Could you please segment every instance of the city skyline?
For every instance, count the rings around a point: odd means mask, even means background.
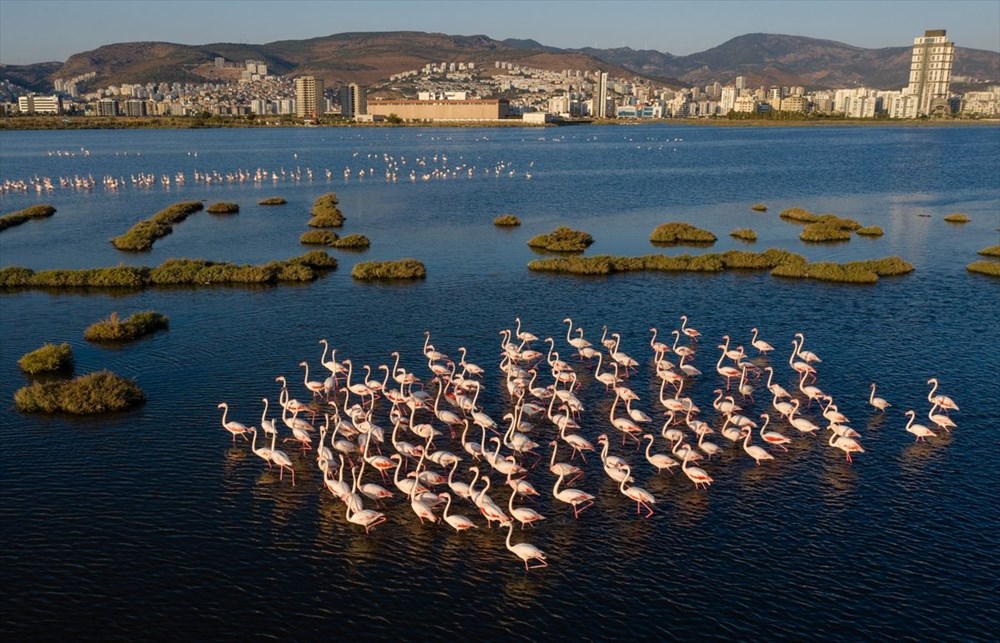
[[[163,41],[194,45],[227,42],[260,44],[282,40],[299,40],[346,32],[391,31],[423,31],[462,35],[484,35],[497,39],[533,39],[547,46],[649,49],[682,56],[709,49],[748,32],[778,33],[831,40],[864,48],[901,47],[911,45],[913,34],[929,29],[947,29],[950,39],[962,47],[1000,51],[1000,1],[972,0],[942,4],[917,0],[897,1],[790,2],[785,0],[709,2],[620,2],[613,5],[603,2],[482,2],[469,5],[446,2],[353,2],[321,3],[292,1],[283,3],[206,1],[198,4],[196,17],[187,3],[94,1],[87,2],[0,0],[0,64],[25,64],[66,60],[70,55],[120,42]]]

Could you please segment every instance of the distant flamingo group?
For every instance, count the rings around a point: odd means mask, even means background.
[[[639,361],[623,351],[621,334],[602,327],[602,341],[592,344],[568,317],[566,339],[576,363],[561,359],[552,336],[543,338],[547,351],[531,348],[540,337],[522,328],[519,317],[514,330],[501,330],[499,369],[510,409],[499,423],[486,413],[482,400],[488,370],[470,361],[465,346],[457,363],[435,347],[426,331],[422,350],[428,373],[426,380],[400,366],[400,352],[392,351],[393,365],[378,365],[383,377],[374,379],[369,365],[359,381],[351,359],[338,360],[325,338],[320,363],[330,374],[324,379],[309,379],[309,362],[300,361],[308,404],[292,398],[285,376],[277,376],[281,420],[289,433],[281,442],[297,442],[300,454],[312,453],[322,474],[322,487],[345,506],[345,520],[368,532],[389,521],[388,507],[402,496],[419,522],[442,523],[458,532],[482,527],[452,504],[465,503],[490,526],[507,527],[505,547],[523,562],[526,571],[548,566],[547,555],[529,542],[512,543],[515,521],[523,528],[543,524],[547,516],[519,502],[541,496],[535,487],[549,474],[552,499],[568,506],[575,520],[602,498],[581,486],[584,470],[572,462],[578,455],[585,464],[587,451],[598,452],[603,470],[642,519],[653,517],[657,498],[633,478],[648,464],[654,475],[679,469],[698,491],[707,489],[715,480],[706,468],[713,458],[732,452],[705,438],[717,432],[758,466],[778,459],[765,446],[788,451],[796,441],[778,429],[777,422],[805,437],[823,431],[815,419],[800,415],[815,404],[830,434],[826,445],[843,453],[847,464],[866,449],[831,395],[818,387],[820,356],[805,349],[805,334],[796,332],[787,364],[798,378],[795,396],[777,382],[767,354],[775,350],[754,327],[749,344],[757,351],[756,363],[725,334],[715,370],[724,381],[711,403],[721,420],[714,426],[699,418],[701,410],[691,397],[682,395],[686,384],[703,375],[693,364],[702,334],[682,315],[671,346],[657,340],[657,328],[650,328],[653,372],[660,381],[658,399],[666,418],[658,432],[652,414],[639,407],[640,396],[628,386],[630,375],[640,368]],[[268,418],[269,402],[265,396],[260,425],[270,443],[258,447],[257,428],[228,419],[229,405],[222,401],[222,423],[234,446],[238,437],[248,441],[253,452],[295,485],[295,462],[278,448],[279,424]],[[960,410],[951,398],[938,393],[938,380],[931,378],[929,421],[942,431],[956,428],[948,412]],[[586,408],[579,394],[591,379],[609,399],[606,421],[593,417],[581,424]],[[773,412],[757,412],[761,425],[744,413],[743,405],[754,404],[755,385],[767,372],[766,389]],[[491,470],[511,488],[505,507],[490,498]],[[916,413],[909,409],[906,429],[920,442],[937,435],[929,427],[914,422]],[[611,453],[613,431],[620,433],[622,447],[632,444],[640,457]],[[874,412],[884,414],[891,405],[879,396],[872,382],[868,402]],[[542,444],[551,447],[547,466],[540,467]],[[560,445],[568,448],[569,461],[557,460]],[[537,382],[542,372],[550,373],[547,386]],[[384,484],[364,479],[369,470]],[[471,479],[457,478],[462,470],[474,475]],[[670,353],[679,356],[677,365],[666,359]],[[587,434],[597,434],[598,450]],[[661,437],[667,449],[655,449]],[[613,371],[600,370],[606,362]],[[391,430],[378,424],[389,421]]]

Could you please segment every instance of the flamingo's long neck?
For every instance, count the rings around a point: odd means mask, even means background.
[[[798,355],[799,346],[797,340],[793,339],[792,341],[793,345],[793,351],[789,358],[789,365],[793,365],[794,359]]]
[[[932,380],[932,386],[931,390],[928,394],[927,400],[933,403],[933,397],[938,387],[938,383],[937,380]]]
[[[566,323],[568,323],[567,336],[567,343],[571,343],[572,339],[571,336],[572,326],[572,322],[571,320]]]
[[[625,494],[625,487],[626,481],[630,473],[630,469],[627,465],[624,469],[624,474],[620,483],[620,492]]]
[[[769,367],[767,368],[769,374],[768,377],[767,385],[768,389],[770,389],[772,384],[773,372],[773,368]]]
[[[909,415],[909,420],[906,426],[906,430],[909,430],[913,423],[915,418],[915,413],[911,412],[907,412],[907,415]]]
[[[227,417],[228,409],[228,405],[223,404],[224,413],[222,419],[222,424],[225,428],[227,425],[226,419]]]

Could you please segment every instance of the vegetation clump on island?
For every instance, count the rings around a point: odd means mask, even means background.
[[[966,223],[972,220],[965,213],[954,213],[948,215],[944,217],[944,221],[951,223]]]
[[[746,228],[748,229],[734,229],[729,235],[733,237],[742,240],[750,242],[754,242],[757,240],[757,236],[756,232],[752,229]]]
[[[15,407],[21,413],[56,413],[60,412],[81,415],[90,415],[124,411],[134,407],[145,401],[145,395],[135,381],[121,377],[107,370],[103,370],[66,381],[42,383],[36,382],[17,391],[14,397]]]
[[[350,234],[336,240],[330,244],[331,246],[339,249],[356,250],[361,250],[369,248],[371,244],[369,238],[364,235],[358,234]]]
[[[826,262],[820,263],[810,263],[801,255],[778,249],[770,249],[762,253],[739,251],[680,256],[649,255],[637,257],[619,257],[604,255],[592,257],[570,257],[533,260],[528,265],[528,269],[534,271],[575,274],[580,275],[606,275],[619,272],[648,271],[675,272],[721,272],[725,270],[770,270],[772,275],[777,276],[849,283],[875,283],[880,276],[900,275],[913,271],[912,265],[897,257],[838,264]]]
[[[884,236],[884,230],[879,226],[867,226],[858,229],[854,232],[858,235],[867,236]]]
[[[317,198],[311,211],[312,217],[308,223],[310,227],[320,228],[335,227],[340,227],[344,225],[345,218],[338,206],[338,199],[336,193],[326,193]]]
[[[554,252],[564,252],[569,253],[582,252],[594,242],[593,237],[588,233],[570,228],[566,226],[560,226],[550,233],[538,235],[528,241],[527,245],[532,248]]]
[[[981,250],[976,253],[983,256],[992,257],[1000,257],[1000,245],[994,245]]]
[[[1000,262],[985,260],[978,260],[967,264],[967,271],[994,277],[1000,277]]]
[[[237,203],[227,202],[218,202],[210,205],[206,208],[206,212],[213,214],[234,214],[239,212],[239,206]]]
[[[22,356],[18,361],[19,368],[26,373],[33,374],[49,372],[67,371],[72,370],[74,362],[71,346],[67,342],[59,345],[47,344]]]
[[[262,199],[263,200],[258,201],[258,205],[266,206],[270,206],[283,205],[287,203],[286,199],[282,197],[275,196]]]
[[[0,269],[0,291],[24,288],[111,288],[135,290],[155,286],[180,285],[213,285],[272,284],[284,282],[306,282],[315,280],[324,272],[336,269],[338,260],[322,251],[313,251],[292,259],[273,261],[260,265],[241,265],[193,259],[169,259],[156,268],[128,266],[74,270],[47,270],[38,272],[19,266],[10,266]]]
[[[119,316],[117,312],[113,312],[108,318],[91,324],[84,332],[84,338],[89,341],[96,342],[110,342],[131,341],[151,334],[159,330],[168,328],[169,322],[167,317],[154,311],[140,311],[123,320]]]
[[[520,220],[515,214],[504,214],[496,217],[493,222],[494,225],[500,227],[513,227],[522,225]]]
[[[333,232],[326,230],[310,230],[305,232],[301,235],[299,240],[301,244],[308,245],[320,245],[331,246],[339,239],[339,235]]]
[[[684,222],[669,222],[657,226],[650,235],[650,241],[655,244],[676,244],[680,243],[709,244],[714,243],[717,238],[713,233]]]
[[[779,217],[792,222],[807,223],[815,223],[820,218],[808,210],[798,207],[794,207],[783,210],[779,213]]]
[[[826,242],[849,241],[852,235],[851,231],[830,224],[820,222],[807,224],[803,229],[799,236],[802,241],[811,242]]]
[[[750,209],[757,212],[766,212],[768,209],[766,205],[762,203],[757,203],[752,205]]]
[[[56,212],[56,208],[47,204],[38,204],[1,216],[0,217],[0,231],[19,225],[32,219],[37,219],[50,217]]]
[[[407,258],[393,261],[376,261],[362,262],[355,265],[352,270],[352,275],[354,279],[366,281],[383,280],[399,280],[422,279],[426,277],[426,270],[424,264],[416,259]]]
[[[145,251],[151,249],[156,240],[171,233],[173,224],[181,222],[192,214],[203,209],[204,205],[199,201],[187,201],[173,204],[155,214],[149,219],[141,221],[132,227],[127,232],[112,239],[112,243],[118,250],[135,251]]]

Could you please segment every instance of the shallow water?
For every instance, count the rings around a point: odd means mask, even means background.
[[[86,638],[153,636],[165,630],[221,638],[312,636],[333,632],[379,636],[415,631],[435,639],[466,633],[486,637],[680,637],[883,638],[887,637],[986,638],[1000,621],[996,605],[996,462],[998,401],[995,373],[1000,364],[997,282],[964,271],[979,249],[1000,242],[1000,132],[997,128],[719,129],[655,126],[530,130],[422,129],[76,132],[4,133],[0,139],[0,181],[36,176],[186,174],[186,185],[0,194],[0,211],[50,201],[58,213],[0,233],[0,264],[70,268],[128,263],[155,265],[173,256],[256,263],[298,255],[311,203],[320,194],[336,190],[348,222],[340,234],[363,233],[373,241],[365,254],[335,251],[340,269],[307,286],[151,290],[127,295],[27,292],[0,295],[0,397],[8,401],[2,420],[5,620],[20,637],[56,631]],[[511,406],[498,365],[500,329],[513,328],[515,316],[567,358],[566,315],[596,344],[605,324],[641,366],[629,380],[658,435],[662,416],[647,329],[655,326],[669,343],[683,313],[702,334],[695,363],[705,374],[684,387],[716,430],[722,422],[710,403],[723,380],[713,372],[723,334],[748,347],[752,326],[777,348],[767,360],[786,389],[797,383],[787,361],[796,331],[821,358],[818,384],[853,422],[866,451],[851,465],[820,436],[802,436],[782,421],[771,424],[795,443],[760,467],[716,433],[723,456],[703,465],[716,480],[708,491],[696,491],[683,475],[658,474],[609,424],[610,398],[581,362],[582,435],[610,434],[612,452],[632,460],[636,482],[654,494],[656,514],[643,521],[590,454],[577,486],[598,499],[578,520],[548,493],[555,481],[542,464],[527,477],[544,495],[526,503],[547,517],[539,527],[513,536],[545,550],[550,567],[529,573],[469,503],[455,501],[452,510],[477,520],[481,529],[456,535],[445,525],[421,525],[398,493],[385,511],[389,521],[368,535],[344,519],[343,506],[325,490],[314,458],[285,445],[295,462],[297,486],[269,471],[241,440],[233,447],[215,405],[227,400],[231,419],[258,425],[264,396],[275,418],[276,375],[287,375],[293,398],[306,399],[301,360],[317,380],[324,337],[357,367],[384,364],[397,349],[406,368],[430,379],[421,351],[426,330],[437,349],[457,359],[459,346],[487,370],[479,403],[498,421]],[[705,252],[651,247],[647,238],[655,224],[686,220],[720,237],[711,250],[787,248],[813,259],[842,261],[900,255],[917,271],[867,287],[780,280],[765,273],[619,275],[581,278],[529,273],[527,239],[565,222],[595,236],[587,255]],[[8,402],[26,380],[14,362],[44,342],[72,343],[78,374],[106,368],[138,380],[150,400],[136,412],[97,419],[19,416]],[[106,241],[162,208],[180,199],[236,200],[242,212],[229,218],[196,213],[144,254],[119,253]],[[798,241],[799,226],[778,220],[777,212],[795,205],[884,227],[885,237],[815,247]],[[147,309],[168,315],[170,330],[112,350],[82,341],[83,328],[110,313]],[[929,376],[960,404],[955,433],[917,445],[905,430],[907,408],[926,421]],[[352,282],[349,269],[356,261],[405,257],[424,260],[429,277],[416,284],[375,285]],[[304,177],[231,184],[194,183],[192,173],[260,169]],[[893,405],[883,417],[866,404],[872,381]],[[742,402],[751,418],[771,409],[761,381],[756,401]],[[406,161],[394,183],[383,178],[384,153]],[[508,211],[525,223],[516,230],[495,230],[492,218]],[[727,235],[742,226],[756,229],[760,241],[749,246]],[[943,223],[942,216],[960,210],[973,219],[961,227]],[[460,175],[422,180],[423,173],[462,166]],[[492,496],[504,506],[503,477],[492,474]],[[260,197],[287,197],[286,206],[258,207]],[[553,427],[540,421],[536,441],[552,439]],[[461,446],[445,436],[435,445],[459,453]],[[758,200],[770,206],[764,215],[748,210]],[[378,424],[392,428],[381,400]],[[805,416],[825,425],[814,405]]]

